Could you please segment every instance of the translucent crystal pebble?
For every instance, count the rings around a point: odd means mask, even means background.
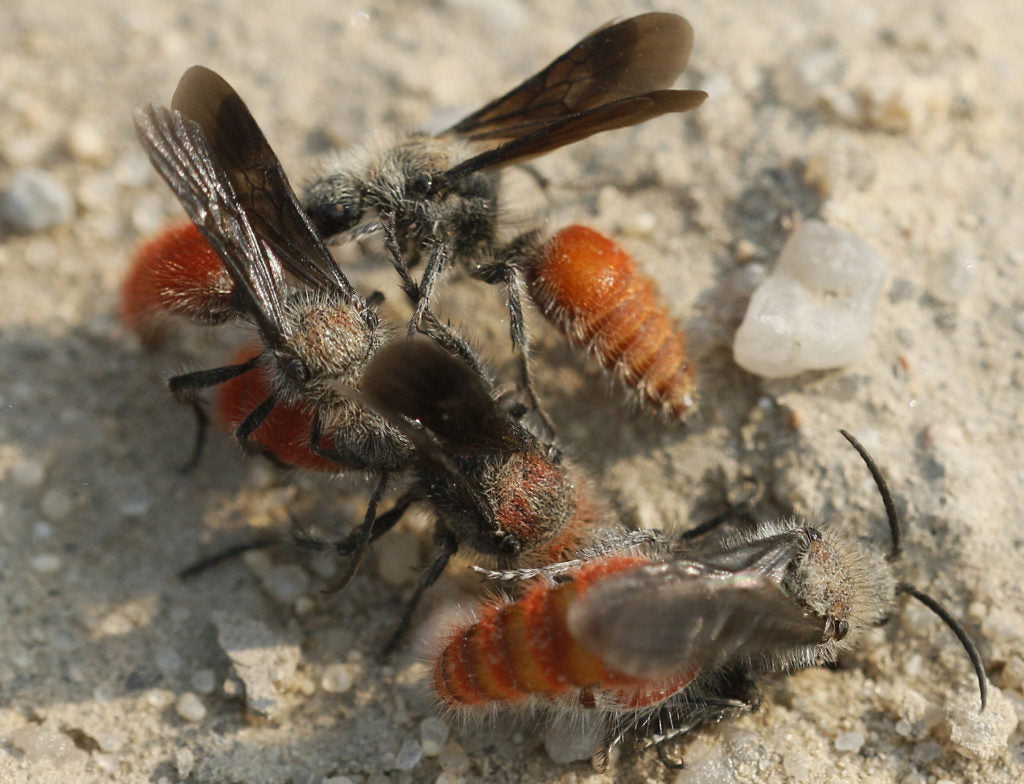
[[[889,265],[859,237],[815,221],[805,221],[793,232],[783,249],[773,272],[754,293],[735,338],[734,355],[736,362],[749,372],[768,378],[789,377],[805,371],[843,366],[856,361],[867,347],[875,308]]]

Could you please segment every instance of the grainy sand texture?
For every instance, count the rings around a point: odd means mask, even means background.
[[[531,310],[538,382],[567,450],[595,476],[626,524],[677,530],[707,520],[758,480],[766,491],[758,516],[799,515],[887,545],[882,503],[863,465],[837,431],[857,433],[885,471],[906,524],[902,577],[939,598],[979,644],[990,681],[990,706],[979,716],[977,686],[962,648],[941,621],[910,599],[839,666],[764,681],[761,711],[694,735],[682,771],[667,769],[651,754],[625,755],[604,775],[582,762],[555,764],[545,750],[543,728],[500,714],[470,725],[435,715],[423,662],[431,636],[485,590],[465,563],[454,565],[430,593],[406,644],[387,661],[379,655],[430,543],[430,519],[415,513],[383,541],[343,595],[320,595],[339,563],[281,545],[180,582],[177,570],[218,548],[299,523],[335,534],[360,521],[371,485],[359,479],[283,472],[241,455],[227,437],[215,433],[199,470],[179,473],[192,442],[192,414],[172,402],[163,381],[174,372],[224,364],[241,337],[236,330],[188,331],[156,353],[143,350],[117,319],[118,288],[137,243],[182,212],[135,140],[130,113],[140,102],[168,103],[181,73],[198,62],[222,73],[244,97],[297,186],[326,150],[378,143],[401,129],[441,129],[515,84],[598,25],[652,8],[635,0],[545,3],[524,0],[215,2],[5,0],[0,15],[0,190],[42,194],[42,205],[9,217],[0,244],[0,782],[292,783],[473,782],[852,782],[930,784],[1019,782],[1023,777],[1024,625],[1020,562],[1024,545],[1024,143],[1024,3],[933,0],[663,3],[690,20],[697,36],[691,64],[676,86],[709,92],[699,110],[593,138],[538,160],[548,191],[516,170],[507,177],[509,227],[585,223],[620,238],[658,282],[700,361],[701,405],[683,428],[645,417]],[[753,287],[772,267],[792,227],[811,217],[860,237],[889,264],[866,352],[852,365],[767,382],[738,368],[731,343]],[[454,272],[445,279],[437,310],[469,333],[501,380],[515,380],[501,293]],[[336,249],[356,287],[383,291],[394,319],[408,315],[390,269],[371,242]]]

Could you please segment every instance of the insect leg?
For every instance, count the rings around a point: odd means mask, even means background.
[[[392,653],[404,637],[411,623],[413,615],[424,593],[442,574],[450,559],[458,550],[458,541],[453,533],[446,528],[439,528],[435,539],[435,551],[432,560],[428,566],[420,572],[414,592],[407,602],[400,621],[383,649],[384,656]]]
[[[266,420],[277,404],[278,398],[277,393],[272,393],[246,416],[236,429],[234,435],[245,452],[249,454],[264,455],[268,453],[266,449],[251,440],[253,434]]]
[[[422,498],[422,492],[416,487],[402,495],[388,511],[378,516],[374,522],[370,539],[371,544],[393,528],[412,504]],[[320,549],[332,549],[340,555],[349,555],[355,550],[361,532],[357,529],[337,541],[315,540],[310,537],[303,540],[302,544]]]
[[[439,275],[451,263],[451,252],[447,242],[439,239],[434,246],[418,286],[414,314],[409,326],[409,337],[411,338],[423,320],[425,315],[429,310],[430,303]]]
[[[762,499],[764,491],[764,486],[758,479],[752,477],[748,479],[755,487],[747,497],[736,503],[731,503],[726,510],[699,525],[680,534],[679,539],[684,541],[693,540],[717,528],[724,523],[732,519],[741,518],[749,515],[751,511]]]
[[[179,571],[177,577],[182,580],[190,579],[229,560],[254,550],[264,549],[282,541],[282,537],[277,534],[268,534],[248,542],[234,545],[199,560]]]
[[[479,274],[480,279],[490,284],[504,283],[506,290],[506,294],[509,313],[510,334],[514,349],[518,349],[522,384],[532,407],[540,419],[548,440],[553,442],[555,435],[555,428],[537,396],[530,367],[530,351],[526,331],[522,305],[525,287],[516,264],[506,261],[500,261],[482,268]],[[517,239],[512,245],[519,244]]]
[[[383,471],[370,498],[364,520],[358,532],[359,536],[350,552],[345,554],[350,555],[350,560],[347,568],[334,584],[327,588],[322,592],[329,594],[338,592],[345,588],[353,578],[365,555],[367,547],[372,539],[376,518],[376,509],[385,490],[390,476],[389,472]]]
[[[388,212],[382,212],[379,217],[384,234],[384,244],[390,255],[392,264],[400,278],[400,286],[410,302],[417,303],[420,295],[419,288],[409,273],[408,265],[402,253],[396,234],[394,213]]]
[[[669,755],[669,746],[686,746],[691,732],[704,725],[721,722],[758,709],[760,702],[754,681],[749,672],[737,670],[729,673],[730,680],[722,684],[723,694],[697,698],[686,705],[661,711],[658,716],[659,730],[647,737],[639,746],[640,751],[654,750],[660,763],[670,770],[685,769],[685,757],[680,753],[673,757]]]
[[[429,337],[450,353],[463,359],[481,378],[486,378],[487,374],[475,352],[466,339],[448,325],[441,323],[429,309],[424,315],[423,321],[418,328],[420,332]]]
[[[353,449],[340,446],[335,442],[332,447],[323,445],[325,427],[321,412],[318,410],[313,418],[310,435],[310,450],[313,454],[339,464],[339,469],[344,468],[355,470],[366,470],[370,468],[365,457]]]
[[[218,385],[251,371],[258,366],[262,357],[258,355],[243,363],[179,375],[169,379],[168,385],[177,402],[192,407],[196,419],[197,429],[192,454],[181,470],[187,472],[195,468],[199,462],[205,442],[206,432],[209,419],[199,400],[198,390]]]
[[[263,549],[286,539],[278,534],[269,534],[245,543],[233,545],[200,560],[178,572],[179,579],[190,579],[222,563],[252,550]],[[331,549],[342,555],[349,555],[356,547],[359,531],[355,531],[340,540],[334,542],[299,532],[298,523],[292,518],[292,534],[290,538],[293,543],[308,549],[323,550]],[[370,542],[375,541],[394,527],[411,505],[422,498],[422,492],[417,488],[413,488],[402,495],[388,511],[378,516],[374,522]]]

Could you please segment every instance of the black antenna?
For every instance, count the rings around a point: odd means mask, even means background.
[[[852,434],[845,430],[840,430],[840,432],[859,454],[867,466],[881,495],[889,522],[893,544],[892,549],[888,557],[890,561],[897,559],[901,555],[900,528],[899,519],[894,502],[886,481],[877,464],[864,447]]]
[[[899,583],[898,591],[911,595],[935,613],[954,633],[967,653],[977,676],[981,699],[981,706],[983,711],[987,702],[987,682],[984,674],[983,663],[979,652],[974,643],[960,624],[938,601],[920,591],[913,586],[906,583]]]
[[[931,610],[952,630],[966,652],[971,662],[978,680],[982,711],[986,707],[987,699],[987,686],[982,659],[976,646],[962,626],[939,602],[907,583],[901,583],[897,586],[899,592],[911,595]],[[888,560],[892,561],[898,559],[901,552],[899,519],[888,485],[877,464],[858,440],[846,430],[839,431],[855,449],[864,461],[870,471],[883,500],[889,521],[893,544]]]

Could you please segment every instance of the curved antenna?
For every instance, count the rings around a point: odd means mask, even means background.
[[[983,711],[987,702],[987,682],[985,677],[982,659],[977,647],[957,620],[936,600],[907,583],[899,583],[898,591],[911,595],[927,607],[941,619],[954,633],[969,657],[977,677],[981,700],[981,707]]]
[[[941,619],[953,632],[969,657],[978,681],[981,700],[981,707],[983,711],[987,702],[987,683],[981,656],[975,644],[959,622],[936,600],[909,584],[901,582],[897,588],[898,592],[909,594],[922,603]],[[901,552],[899,519],[892,496],[886,481],[877,464],[858,440],[846,430],[839,431],[859,454],[867,466],[881,494],[888,518],[893,542],[893,547],[888,557],[890,561],[897,559]]]
[[[840,430],[841,434],[854,448],[865,462],[882,497],[890,527],[893,544],[892,548],[887,559],[891,561],[898,559],[901,553],[901,541],[899,517],[888,485],[877,464],[864,447],[852,434],[845,430]]]

